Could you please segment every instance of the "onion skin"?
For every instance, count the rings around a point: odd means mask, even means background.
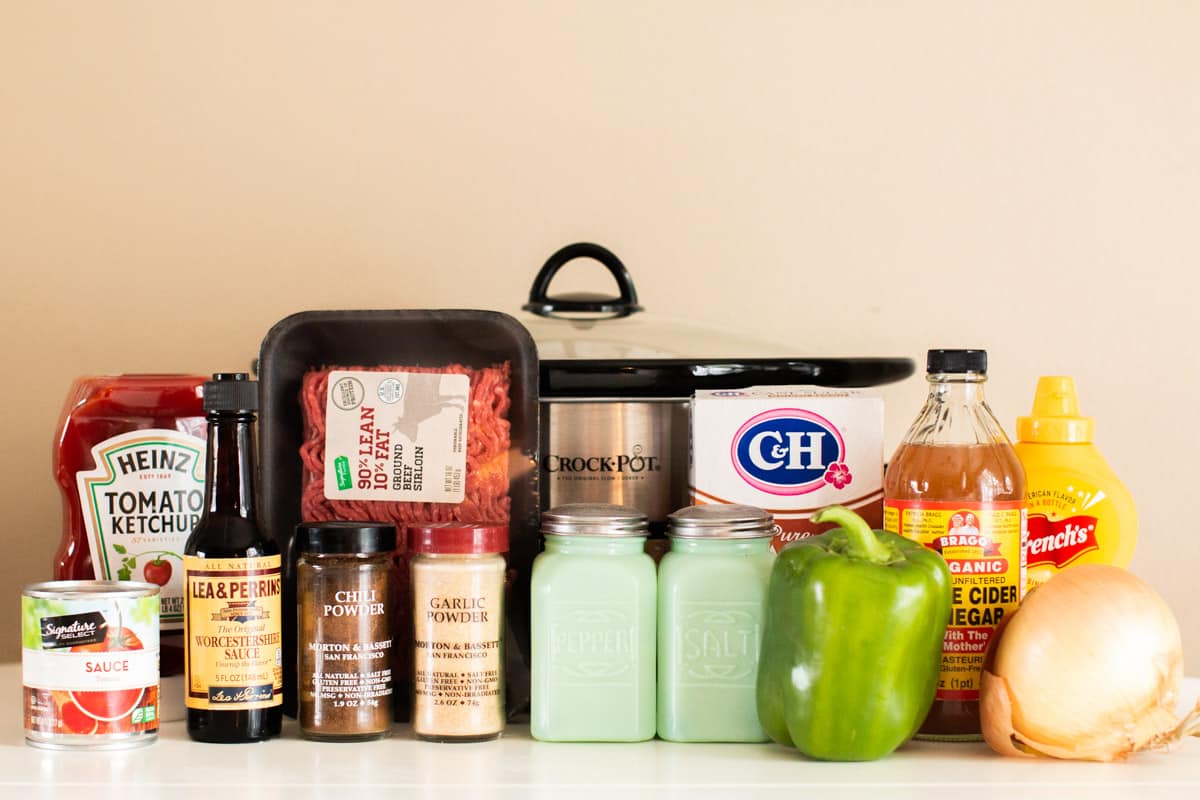
[[[1182,644],[1177,624],[1168,606],[1151,587],[1122,568],[1091,564],[1068,568],[1029,595],[1001,629],[986,658],[981,685],[981,721],[984,738],[997,753],[1013,756],[1039,756],[1100,761],[1119,760],[1138,750],[1179,739],[1180,719],[1174,714],[1182,678]]]

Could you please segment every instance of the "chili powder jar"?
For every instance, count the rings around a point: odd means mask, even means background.
[[[437,523],[408,527],[413,623],[413,732],[418,739],[443,742],[483,741],[499,737],[504,727],[503,617],[508,529],[506,524]]]
[[[390,736],[393,716],[391,609],[392,574],[390,557],[396,546],[396,531],[393,526],[368,522],[301,523],[296,528],[298,620],[299,725],[306,739],[329,741],[366,741]]]

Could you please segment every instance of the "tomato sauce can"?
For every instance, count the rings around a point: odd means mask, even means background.
[[[159,586],[148,583],[116,581],[54,581],[27,585],[22,592],[23,700],[26,740],[33,746],[56,749],[120,749],[148,744],[156,740],[159,723]]]

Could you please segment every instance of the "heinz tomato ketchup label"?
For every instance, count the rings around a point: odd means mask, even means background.
[[[95,468],[77,473],[77,484],[96,578],[125,581],[143,579],[161,586],[161,622],[163,630],[181,630],[183,626],[183,595],[182,554],[184,546],[204,507],[205,440],[179,431],[151,429],[118,434],[92,447]]]

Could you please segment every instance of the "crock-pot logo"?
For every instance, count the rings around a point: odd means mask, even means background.
[[[796,495],[808,493],[830,484],[839,490],[850,484],[853,476],[844,461],[846,451],[842,436],[833,424],[819,415],[800,409],[776,409],[752,417],[733,435],[731,458],[736,471],[748,484],[761,491],[777,495]]]
[[[542,466],[548,473],[633,473],[656,472],[661,470],[660,456],[644,455],[643,445],[635,445],[629,454],[620,454],[585,456],[573,456],[554,454],[546,454],[542,460]]]

